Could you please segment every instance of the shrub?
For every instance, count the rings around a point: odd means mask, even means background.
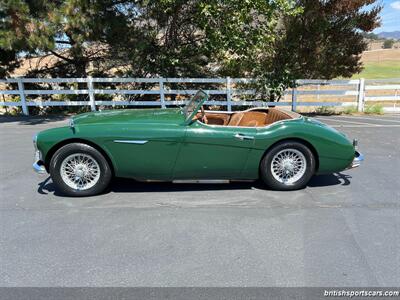
[[[374,105],[369,105],[365,107],[364,113],[369,114],[383,114],[383,105],[381,104],[372,104]]]
[[[323,107],[317,107],[315,111],[316,114],[319,115],[331,115],[338,114],[336,110],[334,108],[326,106],[321,106]]]
[[[356,106],[348,106],[347,108],[346,106],[342,112],[345,114],[353,114],[358,112],[358,110]]]
[[[386,39],[383,44],[383,48],[386,49],[391,49],[393,46],[395,42],[393,41],[395,40],[390,39]]]

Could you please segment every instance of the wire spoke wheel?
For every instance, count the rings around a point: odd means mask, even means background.
[[[279,182],[286,185],[291,185],[298,181],[298,180],[302,178],[306,171],[307,165],[307,161],[303,153],[296,149],[291,148],[287,148],[280,151],[273,156],[271,163],[271,172],[274,178]]]
[[[75,190],[87,190],[95,186],[99,179],[101,174],[100,167],[97,161],[90,155],[82,153],[75,153],[70,155],[63,160],[61,164],[60,170],[60,174],[62,179],[66,185]]]

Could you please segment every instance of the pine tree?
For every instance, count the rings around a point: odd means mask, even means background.
[[[363,70],[360,58],[363,51],[367,50],[368,45],[363,34],[370,32],[379,26],[379,13],[382,7],[378,5],[368,10],[365,9],[367,5],[373,5],[377,0],[331,0],[327,1],[317,0],[299,0],[298,5],[304,11],[298,15],[283,18],[282,34],[283,38],[279,40],[276,46],[276,53],[273,70],[277,73],[279,69],[288,71],[292,79],[301,78],[305,79],[312,78],[331,79],[339,76],[348,77]]]
[[[121,41],[124,37],[123,33],[128,21],[124,14],[120,5],[124,1],[110,0],[95,1],[75,0],[56,1],[36,0],[0,0],[0,13],[2,17],[0,25],[0,50],[5,51],[13,51],[17,53],[21,53],[25,56],[40,56],[53,55],[59,60],[55,65],[33,70],[31,75],[38,75],[53,74],[59,76],[66,76],[85,77],[88,72],[88,67],[90,63],[102,61],[108,59],[110,46],[116,41]],[[100,74],[103,70],[98,70]]]
[[[224,73],[241,74],[247,73],[254,63],[254,56],[273,52],[262,49],[270,49],[276,37],[275,27],[280,17],[293,13],[292,0],[277,0],[273,1],[257,0],[248,1],[238,0],[225,1],[213,0],[147,0],[135,1],[113,0],[57,0],[53,1],[39,0],[0,0],[0,14],[5,17],[0,20],[0,48],[4,51],[13,51],[24,56],[55,56],[59,61],[55,64],[32,70],[29,75],[34,76],[50,75],[64,77],[84,77],[89,73],[100,77],[113,67],[119,75],[144,76],[211,76]]]

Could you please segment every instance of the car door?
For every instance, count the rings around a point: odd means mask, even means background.
[[[111,134],[113,138],[107,138],[106,147],[116,165],[116,175],[122,177],[130,177],[141,180],[171,180],[174,166],[184,137],[185,129],[185,125],[165,124],[162,125],[156,124],[147,126],[139,125],[128,125],[122,128],[120,126]]]
[[[173,174],[174,179],[241,179],[241,172],[245,165],[250,151],[253,146],[256,133],[256,129],[248,127],[236,127],[208,125],[199,122],[195,122],[187,126],[185,137],[179,153]]]

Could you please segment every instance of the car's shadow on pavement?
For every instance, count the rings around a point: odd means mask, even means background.
[[[113,182],[110,187],[110,191],[119,193],[126,192],[172,192],[199,191],[206,190],[210,191],[215,190],[243,190],[255,188],[264,188],[261,183],[257,181],[251,182],[242,182],[220,183],[183,183],[161,182],[141,182],[130,179],[116,178]]]
[[[333,173],[335,174],[330,174],[314,176],[312,177],[307,186],[310,187],[319,187],[328,186],[339,185],[346,186],[351,184],[350,179],[353,178],[349,175],[340,173]]]
[[[155,192],[180,192],[193,191],[244,190],[256,189],[269,190],[260,180],[249,182],[213,183],[202,183],[198,184],[194,183],[183,183],[161,182],[142,182],[131,179],[119,178],[115,178],[105,192],[106,193],[112,192],[117,193],[132,193]],[[310,181],[307,186],[311,188],[316,187],[339,185],[345,186],[350,185],[350,180],[351,176],[340,173],[333,174],[314,176]],[[47,177],[43,182],[39,183],[38,192],[40,194],[46,195],[50,193],[54,194],[56,196],[65,196],[57,191],[50,177]]]

